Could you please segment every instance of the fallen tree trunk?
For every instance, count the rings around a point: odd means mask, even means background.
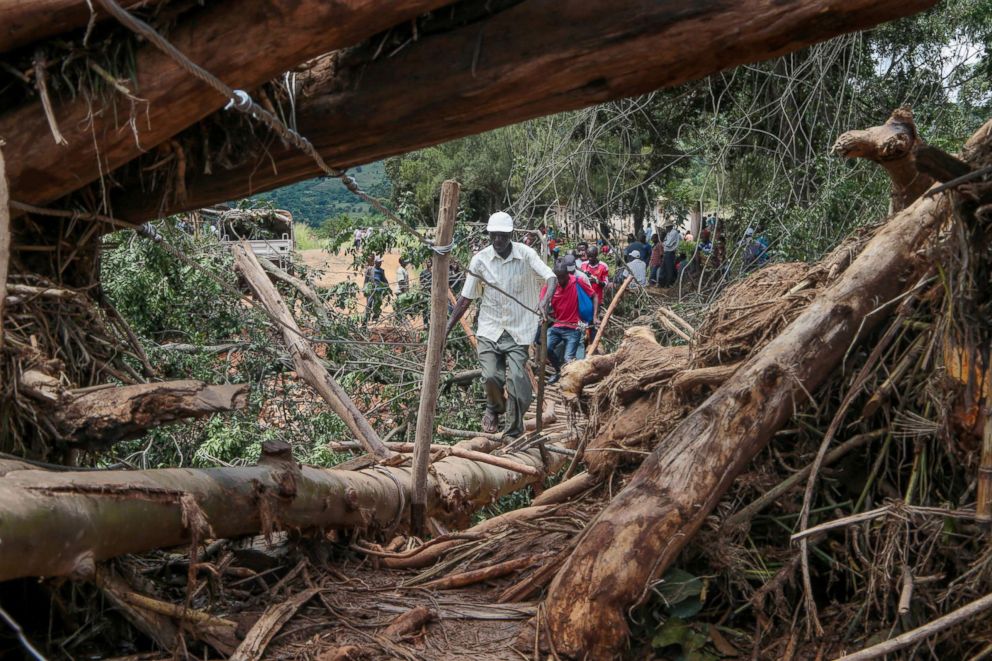
[[[378,435],[344,390],[330,374],[310,346],[296,323],[284,301],[268,278],[247,241],[234,247],[235,266],[247,280],[262,307],[278,323],[298,375],[315,389],[345,423],[366,450],[380,461],[390,458],[394,454],[384,446]]]
[[[10,164],[11,199],[31,204],[45,204],[82,187],[126,163],[221,108],[229,101],[181,68],[170,57],[148,43],[135,52],[133,80],[121,82],[138,101],[118,94],[102,99],[81,93],[64,102],[52,101],[54,121],[68,144],[60,145],[49,138],[51,130],[40,103],[32,102],[0,117],[0,138],[6,140]],[[169,41],[188,58],[235,88],[252,90],[286,70],[334,49],[350,46],[398,24],[448,3],[452,0],[402,0],[386,3],[369,0],[348,0],[330,3],[319,0],[297,0],[285,2],[239,0],[213,3],[181,15],[179,25],[168,33]],[[177,167],[180,179],[190,174]],[[152,154],[156,162],[166,154]],[[87,12],[85,3],[75,2]]]
[[[378,57],[376,43],[332,56],[311,69],[319,72],[298,105],[298,126],[328,162],[340,167],[357,165],[532,118],[677,85],[736,65],[767,59],[849,31],[859,30],[929,8],[936,0],[868,0],[773,3],[755,0],[726,3],[677,3],[642,0],[528,0],[456,29],[422,33],[389,57]],[[322,174],[311,158],[290,147],[261,140],[244,164],[206,177],[187,173],[185,202],[170,198],[168,186],[138,188],[121,175],[114,176],[125,185],[112,206],[122,218],[138,221],[249,195]],[[199,132],[190,130],[180,141],[197,143]],[[438,108],[444,108],[443,121],[438,121]]]
[[[267,443],[259,466],[240,468],[65,472],[55,473],[39,470],[11,470],[0,479],[0,581],[25,576],[93,575],[94,563],[120,555],[189,543],[193,536],[225,538],[281,529],[391,528],[408,517],[411,485],[410,468],[380,466],[364,472],[302,467],[292,460],[287,444]],[[456,457],[447,457],[433,464],[429,476],[428,515],[443,521],[455,520],[533,482],[538,478]],[[514,462],[544,469],[538,449],[508,455]],[[562,461],[554,459],[550,471],[560,467]]]
[[[609,659],[622,648],[628,633],[625,614],[648,592],[648,586],[668,568],[742,470],[792,414],[796,407],[831,374],[852,342],[883,320],[885,306],[914,282],[929,263],[918,250],[948,213],[947,197],[923,198],[896,216],[871,239],[850,267],[780,334],[743,365],[735,375],[660,441],[630,482],[585,530],[576,548],[551,585],[546,603],[547,622],[552,644],[559,653]]]
[[[91,20],[106,20],[107,14],[95,5],[91,10],[87,3],[76,0],[1,0],[0,5],[0,38],[0,54],[44,38],[82,28]],[[147,0],[119,0],[119,4],[125,8],[142,4],[147,4]]]
[[[64,390],[56,379],[37,371],[31,370],[22,375],[19,386],[24,393],[48,407],[63,440],[80,446],[85,449],[102,449],[120,441],[139,437],[150,429],[179,420],[244,409],[247,405],[248,384],[230,384],[212,385],[193,380],[149,383],[117,387],[112,385],[95,389]]]

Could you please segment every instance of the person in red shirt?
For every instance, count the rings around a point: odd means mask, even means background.
[[[560,377],[560,370],[563,365],[575,360],[582,338],[583,325],[579,312],[579,286],[593,301],[593,319],[594,325],[598,318],[598,301],[594,287],[575,275],[575,259],[569,256],[558,261],[553,270],[559,282],[550,302],[554,323],[547,333],[547,356],[556,373],[547,381],[554,384]],[[563,358],[558,355],[564,344]]]
[[[599,253],[598,247],[590,246],[587,254],[588,258],[581,268],[589,277],[590,282],[596,294],[598,304],[602,304],[604,290],[609,282],[609,269],[607,265],[598,259]]]

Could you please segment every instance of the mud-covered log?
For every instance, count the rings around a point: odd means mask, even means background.
[[[891,212],[901,211],[926,191],[934,182],[932,177],[918,171],[915,161],[916,151],[924,145],[916,127],[911,110],[902,107],[893,112],[887,121],[882,125],[862,130],[852,130],[841,135],[831,149],[834,154],[847,158],[861,158],[875,162],[884,168],[889,175],[891,187]]]
[[[527,0],[455,29],[423,34],[389,57],[377,57],[377,43],[323,61],[322,70],[298,105],[298,126],[330,164],[340,167],[353,166],[532,118],[677,85],[740,64],[768,59],[843,33],[863,29],[929,8],[936,0],[823,0],[776,3],[754,0],[725,3],[658,2],[650,0]],[[312,159],[293,148],[265,141],[242,166],[208,175],[187,173],[185,204],[169,197],[166,188],[141,189],[125,182],[124,192],[113,205],[118,214],[135,221],[242,197],[321,174]]]
[[[0,139],[7,141],[11,198],[28,204],[44,204],[80,188],[133,159],[226,105],[228,100],[178,66],[171,58],[147,42],[135,52],[133,79],[122,83],[138,101],[116,94],[96,98],[91,94],[80,94],[66,100],[53,102],[53,117],[68,144],[55,144],[42,105],[35,100],[0,117]],[[331,3],[320,0],[227,0],[191,10],[181,16],[179,25],[169,31],[168,40],[184,55],[231,86],[249,90],[310,59],[334,49],[350,46],[389,28],[445,4],[451,0],[399,0],[385,3],[372,0],[345,0]],[[75,2],[86,11],[86,2]]]
[[[139,437],[150,429],[180,420],[203,417],[217,413],[236,411],[247,407],[248,384],[231,384],[211,385],[197,380],[186,380],[84,389],[80,391],[66,390],[61,387],[57,379],[30,369],[20,379],[20,389],[26,394],[42,404],[49,412],[64,441],[90,449],[105,448],[117,442]]]
[[[660,442],[629,483],[585,530],[575,550],[550,587],[546,612],[551,641],[559,654],[590,658],[612,658],[624,644],[628,631],[625,613],[644,596],[648,584],[666,571],[749,461],[765,446],[803,400],[830,376],[852,342],[886,318],[884,302],[891,301],[911,285],[930,262],[919,250],[949,211],[946,197],[923,198],[892,218],[869,242],[844,273],[771,342],[747,361],[734,376],[672,430],[658,430]]]
[[[239,468],[66,472],[55,473],[39,470],[10,470],[0,480],[0,581],[25,576],[93,575],[94,563],[120,555],[189,543],[192,535],[225,538],[280,529],[391,528],[408,518],[411,482],[409,468],[380,466],[368,471],[348,471],[298,466],[285,444],[266,444],[259,466]],[[460,520],[473,511],[539,479],[457,457],[447,457],[433,464],[428,487],[428,515],[442,521]],[[543,467],[538,449],[506,455],[513,461],[536,468]],[[551,471],[561,465],[555,458]]]

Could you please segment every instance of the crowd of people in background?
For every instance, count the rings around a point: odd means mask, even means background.
[[[530,402],[527,392],[531,388],[522,370],[530,347],[546,342],[551,373],[548,383],[557,381],[565,364],[585,357],[585,347],[593,338],[600,322],[599,312],[607,297],[625,282],[633,289],[673,287],[687,274],[698,274],[703,265],[714,274],[729,274],[727,238],[716,218],[706,219],[697,238],[674,223],[650,226],[626,237],[626,246],[613,250],[607,240],[579,240],[569,249],[553,228],[515,230],[512,218],[501,211],[491,216],[487,229],[492,245],[477,250],[472,263],[498,281],[519,279],[536,273],[546,280],[543,290],[530,292],[548,325],[544,326],[519,311],[507,315],[502,297],[453,261],[447,275],[451,292],[463,292],[454,305],[448,305],[447,333],[466,310],[470,300],[481,299],[479,326],[480,357],[487,380],[487,411],[482,428],[495,431],[503,414],[507,417],[505,432],[514,435],[522,432],[522,412]],[[377,321],[392,290],[383,267],[383,256],[369,256],[364,274],[365,324]],[[768,239],[750,226],[736,245],[734,262],[746,273],[769,261]],[[429,294],[433,282],[432,263],[428,258],[419,271],[418,305],[400,313],[415,316],[419,309],[425,329],[430,323]],[[397,297],[412,292],[409,256],[400,255],[395,275]],[[353,250],[359,254],[372,234],[371,228],[355,229]],[[529,291],[529,287],[512,283],[508,286],[519,292]]]
[[[578,279],[595,293],[597,305],[602,304],[605,295],[630,276],[632,288],[656,287],[667,288],[676,285],[684,273],[698,273],[703,266],[712,273],[728,273],[728,246],[725,232],[719,230],[719,224],[715,216],[705,219],[698,237],[682,230],[677,224],[647,225],[643,230],[627,235],[625,246],[614,251],[606,240],[580,240],[570,248],[566,248],[560,234],[547,226],[518,231],[520,242],[533,250],[552,267],[567,259],[571,276]],[[382,257],[373,257],[367,263],[364,276],[363,290],[366,296],[365,323],[377,320],[381,313],[385,299],[392,294],[391,286],[382,267]],[[734,249],[740,256],[741,271],[746,272],[765,264],[769,258],[769,242],[763,234],[748,226]],[[409,258],[401,254],[395,277],[395,293],[400,296],[412,290]],[[430,260],[426,260],[419,273],[419,290],[429,292],[431,284]],[[372,228],[359,228],[354,231],[353,251],[357,253],[372,234]],[[465,278],[454,264],[449,279],[456,291]],[[429,314],[422,314],[426,327]]]

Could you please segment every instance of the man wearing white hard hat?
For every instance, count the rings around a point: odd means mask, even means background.
[[[529,348],[547,311],[557,283],[554,273],[532,248],[512,240],[513,220],[506,212],[496,212],[490,216],[487,226],[491,244],[473,256],[464,286],[446,327],[446,335],[457,324],[473,300],[479,299],[478,328],[478,350],[487,399],[486,412],[482,421],[483,431],[490,433],[499,431],[501,414],[507,417],[503,430],[508,437],[517,437],[524,432],[523,417],[533,399],[532,387],[526,371]],[[547,284],[544,298],[540,297],[541,286]],[[508,396],[503,395],[505,385]]]

